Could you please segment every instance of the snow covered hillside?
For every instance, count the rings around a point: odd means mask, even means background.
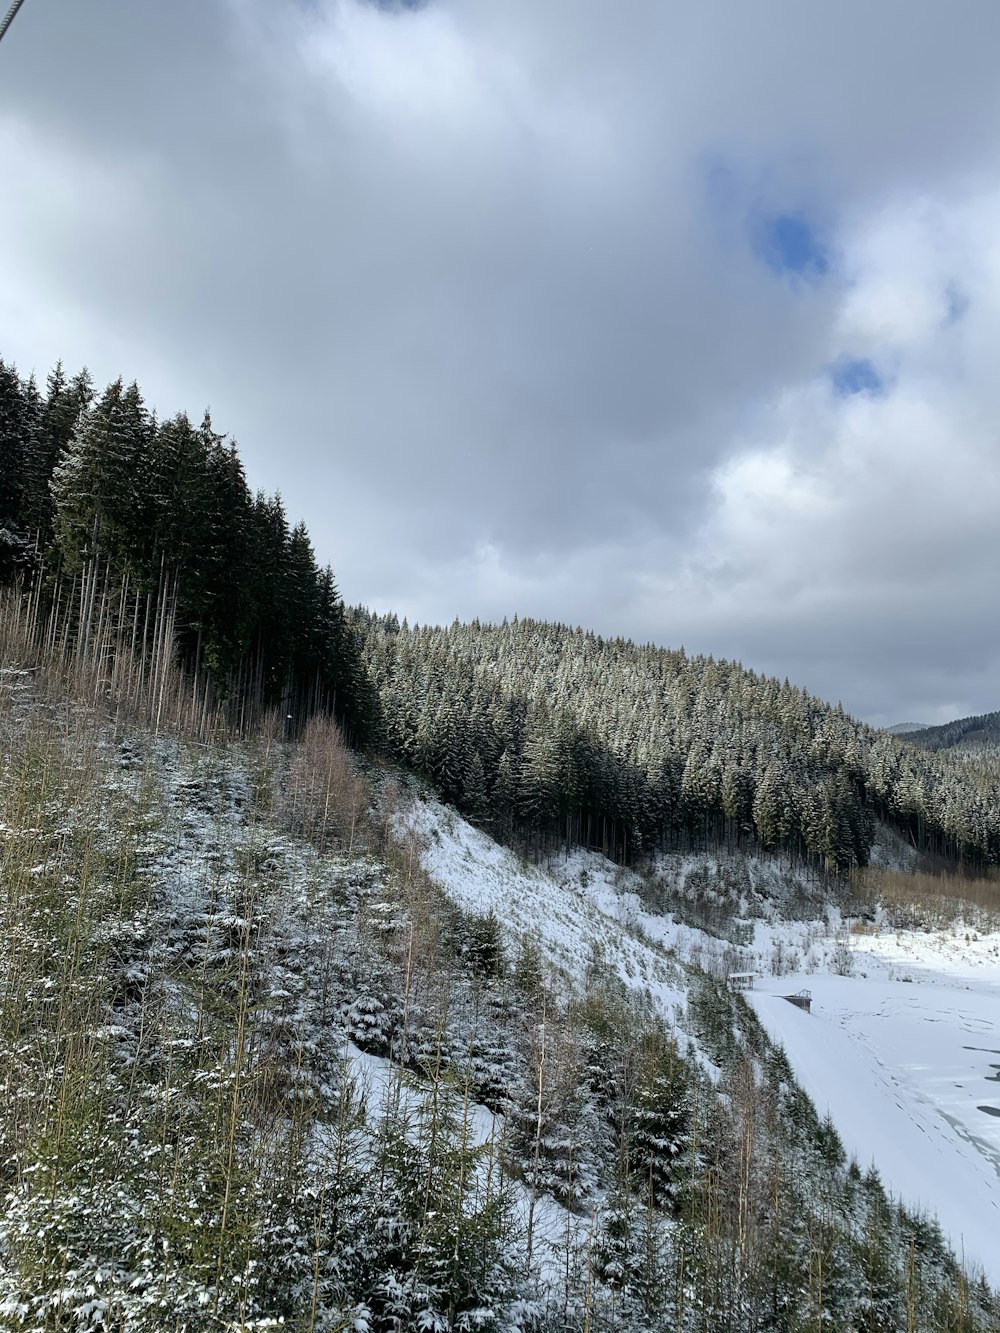
[[[926,997],[918,971],[949,959],[955,984],[988,981],[997,958],[994,939],[850,933],[834,908],[819,916],[832,885],[779,860],[689,856],[662,857],[642,876],[578,850],[545,866],[520,859],[435,801],[398,798],[407,777],[350,755],[329,720],[315,719],[295,744],[268,735],[213,746],[141,734],[23,674],[0,681],[0,1326],[25,1333],[88,1329],[159,1333],[161,1329],[472,1333],[760,1333],[761,1328],[904,1328],[920,1333],[998,1333],[998,1295],[966,1275],[938,1231],[887,1194],[877,1173],[851,1169],[836,1129],[817,1112],[794,1070],[753,1010],[723,983],[733,969],[764,973],[797,990],[805,973]],[[978,1259],[990,1220],[974,1153],[959,1178],[950,1139],[928,1111],[924,1119],[954,1178],[982,1204],[973,1219],[945,1217],[953,1237]],[[930,1203],[929,1192],[887,1158],[891,1188]],[[916,1092],[893,1070],[902,1111],[935,1088],[911,1069]],[[973,1109],[957,1092],[947,1111],[967,1132]],[[832,1037],[858,1058],[850,1031],[828,1021]]]
[[[891,1193],[909,1205],[935,1213],[957,1251],[1000,1283],[1000,934],[978,934],[959,923],[945,932],[900,931],[877,923],[853,933],[835,906],[803,922],[743,915],[725,938],[646,907],[649,884],[596,854],[577,851],[540,866],[523,861],[435,800],[417,800],[404,821],[418,839],[424,867],[450,896],[467,910],[494,913],[509,931],[536,938],[555,967],[579,979],[595,955],[610,963],[629,986],[647,992],[666,1018],[676,1021],[684,1014],[684,963],[694,963],[720,978],[736,970],[756,973],[752,1004],[770,1036],[784,1046],[794,1072],[821,1114],[829,1112],[846,1148],[863,1169],[874,1163]],[[694,873],[711,884],[720,858],[662,858],[655,869],[658,894],[674,890],[678,905],[684,906],[686,883]],[[773,862],[741,859],[752,902],[742,901],[744,912],[759,911],[760,897],[777,892],[792,872]],[[781,998],[806,986],[813,992],[810,1014]]]
[[[629,899],[619,897],[614,888],[615,867],[604,858],[578,852],[555,872],[519,859],[439,801],[417,801],[405,815],[405,827],[417,837],[423,865],[450,898],[465,910],[494,914],[510,932],[539,940],[549,964],[575,983],[582,979],[589,964],[599,960],[613,967],[625,983],[652,995],[667,1018],[683,1008],[685,987],[683,971],[665,951],[635,932]]]

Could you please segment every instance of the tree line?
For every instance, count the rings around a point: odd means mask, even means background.
[[[351,615],[363,639],[363,659],[380,703],[383,742],[395,757],[432,781],[445,798],[501,836],[584,844],[623,858],[660,849],[723,845],[781,850],[812,859],[838,872],[867,864],[879,819],[892,824],[920,851],[983,867],[1000,862],[1000,766],[990,757],[960,761],[907,744],[790,685],[735,664],[533,620],[424,628],[355,608]]]
[[[840,872],[867,863],[879,818],[893,824],[919,851],[980,867],[1000,863],[1000,764],[995,751],[935,753],[866,726],[795,687],[731,663],[534,621],[423,627],[343,605],[331,568],[319,568],[305,525],[290,526],[280,496],[250,492],[235,444],[216,431],[207,412],[197,426],[184,412],[159,422],[134,384],[118,379],[98,395],[86,370],[70,378],[58,364],[42,390],[0,359],[0,580],[20,587],[29,631],[51,652],[90,654],[99,682],[128,660],[127,692],[136,676],[163,698],[166,659],[178,662],[203,728],[219,710],[240,727],[272,709],[296,731],[312,713],[333,713],[354,745],[373,744],[434,783],[443,797],[502,838],[519,837],[540,847],[565,839],[626,859],[662,848],[721,845],[786,851]]]
[[[367,741],[374,720],[371,700],[332,569],[319,567],[305,524],[290,525],[280,496],[250,492],[236,445],[215,430],[208,412],[197,425],[183,412],[160,422],[146,406],[137,384],[118,379],[97,395],[87,370],[69,378],[59,363],[49,375],[44,392],[0,359],[0,581],[16,581],[33,600],[33,622],[72,650],[111,625],[119,652],[124,640],[152,665],[161,642],[202,686],[212,705],[253,714],[275,707],[296,723],[315,711],[333,711],[356,743]]]

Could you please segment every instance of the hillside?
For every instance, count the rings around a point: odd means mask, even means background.
[[[0,362],[0,1189],[0,1324],[12,1330],[253,1330],[530,1333],[894,1329],[981,1333],[1000,1328],[992,1231],[1000,1110],[982,1089],[997,976],[998,767],[988,755],[933,753],[867,728],[802,691],[731,664],[531,621],[428,629],[344,608],[331,571],[318,569],[303,525],[289,529],[279,497],[251,496],[234,447],[181,414],[159,423],[120,380],[95,399],[87,377],[52,372],[44,395]],[[964,863],[961,905],[948,882],[916,874],[921,853]],[[817,976],[812,1027],[781,997]],[[757,975],[752,1003],[726,985],[732,971]]]
[[[880,925],[846,921],[798,868],[752,857],[665,855],[644,875],[623,872],[598,854],[578,852],[529,868],[438,803],[417,801],[408,817],[408,826],[419,831],[422,860],[440,884],[467,910],[487,910],[521,934],[534,930],[547,956],[560,963],[566,976],[579,976],[596,950],[627,987],[647,995],[684,1030],[691,971],[669,972],[662,954],[723,980],[733,969],[756,974],[749,1000],[768,1033],[784,1048],[795,1073],[822,1113],[830,1112],[846,1149],[864,1168],[873,1164],[895,1197],[920,1204],[938,1216],[953,1242],[1000,1284],[995,1238],[1000,1212],[1000,1102],[989,1087],[1000,1051],[992,1049],[1000,971],[1000,889],[990,912],[980,914],[974,941],[958,919],[929,938],[925,930],[892,928],[883,910]],[[699,907],[713,896],[738,895],[743,915],[727,914],[712,931],[690,924],[691,891],[696,887]],[[783,996],[808,987],[814,1002],[810,1014],[784,1002]],[[789,919],[795,907],[804,919]]]
[[[915,1174],[891,1179],[892,1199],[864,1154],[855,1165],[749,1007],[716,980],[736,961],[778,956],[793,966],[835,966],[841,946],[828,923],[783,923],[777,904],[818,894],[806,872],[734,856],[731,868],[668,857],[647,882],[590,853],[542,866],[524,862],[390,770],[360,771],[328,723],[317,720],[298,744],[269,737],[207,745],[153,734],[82,702],[59,673],[6,667],[0,682],[4,777],[0,790],[0,970],[0,1154],[4,1167],[0,1252],[0,1313],[9,1329],[300,1329],[687,1330],[903,1326],[911,1310],[920,1329],[996,1329],[1000,1311],[984,1283],[964,1277]],[[719,892],[775,905],[739,946],[643,905],[641,894],[687,902],[698,883],[718,881]],[[981,1257],[972,1211],[965,1236],[967,1261]]]
[[[987,714],[971,716],[936,726],[923,728],[907,735],[906,739],[914,744],[931,751],[951,750],[961,750],[965,752],[986,751],[991,752],[1000,749],[1000,711]]]
[[[733,663],[534,621],[419,628],[357,610],[352,618],[381,711],[381,739],[392,755],[432,781],[445,798],[504,838],[514,831],[540,845],[581,844],[626,860],[664,848],[718,847],[788,851],[838,873],[868,863],[878,820],[892,825],[917,851],[982,866],[1000,863],[1000,763],[995,756],[961,764],[866,726],[802,690]]]

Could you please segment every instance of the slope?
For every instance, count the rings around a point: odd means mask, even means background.
[[[509,930],[535,938],[559,968],[578,974],[596,954],[629,984],[648,993],[671,1021],[685,1024],[691,961],[722,977],[730,970],[757,972],[757,984],[749,999],[769,1034],[784,1047],[792,1067],[821,1114],[829,1113],[848,1152],[864,1171],[873,1165],[894,1196],[936,1217],[959,1252],[1000,1286],[1000,1094],[1000,925],[986,936],[957,927],[929,939],[925,932],[876,927],[851,935],[837,910],[803,922],[755,919],[741,946],[665,915],[643,909],[649,883],[598,855],[578,852],[542,865],[525,864],[436,801],[417,801],[408,813],[408,827],[420,831],[424,865],[446,890],[469,909],[494,912]],[[746,882],[769,871],[772,885],[783,877],[779,867],[751,861],[748,868],[716,858],[668,857],[655,868],[659,898],[672,891],[678,908],[685,906],[684,881],[696,859],[716,877],[741,873]],[[812,1013],[806,1013],[781,998],[806,983],[812,993]]]
[[[981,715],[977,715],[955,720],[944,724],[917,729],[906,736],[907,741],[928,750],[935,751],[959,749],[966,750],[995,750],[1000,747],[1000,711]]]
[[[352,620],[362,640],[362,658],[381,705],[381,739],[395,759],[431,780],[441,796],[503,838],[515,833],[538,849],[576,843],[627,861],[654,850],[717,847],[787,851],[837,872],[868,862],[878,820],[890,823],[915,849],[980,865],[1000,863],[1000,764],[955,762],[863,725],[799,689],[731,663],[532,621],[421,628],[356,610]]]
[[[394,1333],[400,1328],[518,1333],[606,1328],[754,1333],[779,1309],[791,1326],[856,1326],[876,1306],[894,1328],[917,1301],[928,1333],[953,1328],[960,1311],[970,1333],[996,1328],[994,1296],[969,1282],[941,1240],[907,1209],[888,1205],[877,1179],[858,1177],[749,1008],[670,942],[697,931],[643,910],[639,878],[580,852],[549,869],[521,863],[438,803],[394,801],[395,775],[374,769],[364,782],[332,725],[317,719],[295,746],[267,736],[209,746],[147,733],[73,697],[64,677],[19,669],[0,676],[0,1163],[0,1324],[13,1330],[297,1329]],[[701,934],[702,962],[724,970],[732,944]],[[747,901],[780,887],[761,862]],[[683,856],[685,883],[696,883],[700,867]]]

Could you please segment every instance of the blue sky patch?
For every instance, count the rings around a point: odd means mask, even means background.
[[[885,391],[885,383],[872,361],[866,358],[843,357],[830,368],[831,382],[835,393],[840,397],[846,397],[862,393],[872,396],[881,396]]]
[[[803,213],[774,213],[761,218],[755,227],[754,250],[775,273],[802,276],[822,277],[829,271],[830,263],[828,252],[815,226]]]
[[[954,324],[960,321],[968,309],[970,302],[968,295],[956,282],[948,282],[946,290],[947,313],[945,324]]]

